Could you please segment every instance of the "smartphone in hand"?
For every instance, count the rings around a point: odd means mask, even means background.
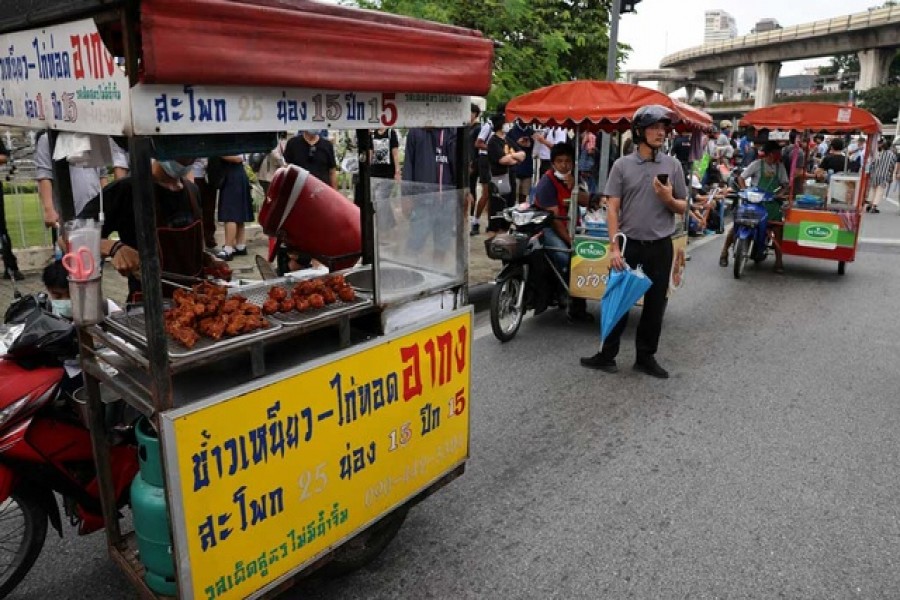
[[[659,182],[665,186],[668,182],[668,175],[666,174],[658,174],[656,177]]]

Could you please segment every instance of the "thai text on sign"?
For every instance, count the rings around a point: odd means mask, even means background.
[[[241,598],[275,583],[425,488],[464,461],[468,454],[468,409],[471,345],[471,312],[466,310],[433,325],[361,347],[351,354],[207,406],[174,410],[163,415],[168,482],[178,558],[180,592],[187,598]]]

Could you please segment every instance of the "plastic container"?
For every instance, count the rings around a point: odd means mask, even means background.
[[[97,221],[86,219],[75,219],[77,220],[65,222],[65,232],[66,238],[70,252],[74,252],[83,247],[88,249],[91,253],[97,269],[97,274],[102,263],[100,250],[101,232],[101,224]]]
[[[105,303],[102,290],[102,278],[99,273],[92,278],[81,282],[69,278],[69,289],[72,305],[72,317],[75,324],[80,326],[97,324],[103,321],[105,317]]]
[[[146,418],[140,418],[135,429],[138,445],[138,452],[140,471],[133,481],[130,489],[134,526],[138,544],[139,557],[146,570],[144,578],[148,586],[155,592],[168,596],[177,596],[177,591],[171,534],[158,437]]]

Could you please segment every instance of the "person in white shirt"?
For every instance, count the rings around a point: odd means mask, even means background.
[[[538,178],[544,175],[547,171],[552,169],[550,158],[552,147],[558,143],[563,143],[568,141],[568,135],[565,129],[559,127],[545,128],[541,133],[535,133],[533,140],[538,142],[536,155],[539,161]]]

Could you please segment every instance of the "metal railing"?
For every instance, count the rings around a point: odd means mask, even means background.
[[[900,5],[869,10],[865,12],[848,15],[734,38],[726,41],[692,47],[666,56],[660,62],[660,67],[664,68],[676,66],[683,61],[706,56],[755,48],[774,44],[800,41],[816,37],[893,24],[900,25]]]

